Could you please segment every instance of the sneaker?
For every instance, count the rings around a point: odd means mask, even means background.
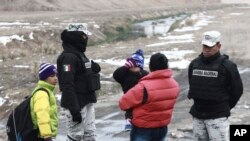
[[[130,119],[126,119],[125,130],[126,131],[131,131],[132,129],[132,125],[130,121],[132,120]]]
[[[126,124],[125,127],[125,131],[131,131],[132,129],[132,125],[130,124]]]

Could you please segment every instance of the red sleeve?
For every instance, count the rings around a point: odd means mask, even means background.
[[[140,83],[138,84],[132,88],[120,98],[119,103],[119,105],[120,109],[125,111],[126,110],[137,106],[141,104],[142,103],[143,95],[143,88],[144,88],[143,84]]]

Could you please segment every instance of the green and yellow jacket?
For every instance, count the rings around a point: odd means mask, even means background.
[[[37,85],[33,92],[34,93],[32,98],[30,102],[31,112],[32,121],[34,125],[34,129],[38,129],[39,131],[39,136],[42,138],[52,137],[56,137],[58,129],[58,125],[57,108],[56,100],[55,96],[53,92],[55,88],[55,86],[48,83],[44,81],[39,80]],[[40,88],[43,88],[47,90],[48,91],[48,95],[46,91],[42,90],[35,91]]]

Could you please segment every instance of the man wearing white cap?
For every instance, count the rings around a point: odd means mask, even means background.
[[[188,96],[189,99],[193,99],[194,103],[190,109],[190,113],[193,117],[193,123],[194,141],[229,141],[229,123],[228,118],[230,115],[230,111],[237,103],[241,96],[243,92],[243,88],[242,81],[239,74],[236,64],[229,60],[229,56],[220,54],[221,42],[221,33],[217,31],[208,31],[203,34],[201,43],[203,48],[201,54],[195,59],[191,62],[189,66],[188,73],[189,82],[190,86]]]
[[[94,105],[97,101],[96,90],[100,90],[100,76],[99,72],[101,71],[100,65],[87,57],[85,53],[86,52],[89,32],[88,33],[84,24],[74,24],[69,24],[67,28],[62,31],[61,36],[63,52],[59,55],[57,61],[58,77],[59,87],[62,92],[61,102],[61,106],[65,109],[67,120],[67,141],[95,141],[96,137],[95,130],[96,130],[95,123],[95,110]]]

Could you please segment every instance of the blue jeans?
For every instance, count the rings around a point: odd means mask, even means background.
[[[130,141],[165,141],[165,140],[167,133],[168,129],[166,125],[166,127],[156,128],[140,128],[133,126],[133,127],[130,134]]]

